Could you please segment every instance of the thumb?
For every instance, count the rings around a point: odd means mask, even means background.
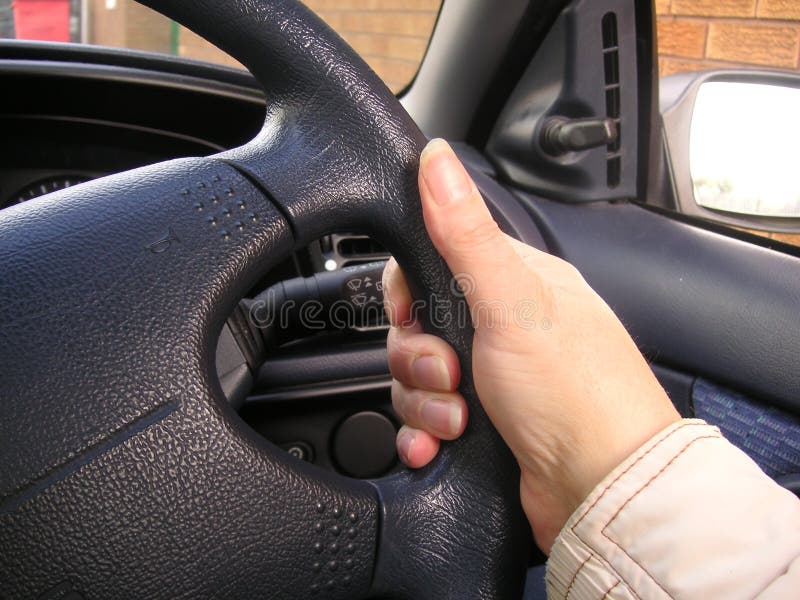
[[[423,150],[420,160],[419,185],[425,223],[429,236],[464,291],[468,302],[473,309],[477,302],[513,301],[518,293],[515,274],[522,265],[521,260],[506,236],[501,231],[491,215],[475,184],[449,145],[443,139],[433,139]]]

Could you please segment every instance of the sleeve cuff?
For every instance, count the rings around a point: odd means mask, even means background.
[[[678,421],[657,434],[605,478],[569,519],[553,545],[546,575],[549,598],[753,598],[778,585],[800,585],[789,567],[800,555],[800,504],[795,496],[772,481],[747,455],[724,439],[718,429],[698,419]]]
[[[547,567],[548,598],[587,598],[626,597],[667,598],[671,597],[648,572],[646,568],[625,555],[625,550],[619,542],[608,535],[607,527],[618,517],[625,507],[665,470],[679,456],[698,440],[722,437],[718,429],[698,419],[684,419],[671,425],[654,436],[599,483],[567,522],[553,545]]]

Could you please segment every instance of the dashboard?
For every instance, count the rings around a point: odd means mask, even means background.
[[[105,66],[97,67],[84,62],[66,63],[61,55],[58,62],[4,60],[0,68],[4,89],[15,92],[0,96],[0,133],[3,143],[0,149],[0,208],[100,176],[182,156],[208,155],[244,142],[257,132],[263,117],[264,101],[257,90],[240,86],[235,96],[230,89],[219,89],[221,84],[197,78],[170,87],[144,70]],[[17,49],[13,46],[9,49],[0,49],[0,57]],[[114,70],[115,78],[110,81],[103,78]]]

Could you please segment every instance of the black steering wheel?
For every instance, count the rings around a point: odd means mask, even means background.
[[[245,64],[265,88],[268,114],[261,133],[247,145],[211,157],[174,160],[97,180],[0,211],[0,596],[61,598],[166,597],[354,598],[371,595],[413,599],[520,597],[530,535],[520,508],[517,465],[479,405],[471,378],[471,328],[428,317],[426,327],[458,350],[463,374],[461,389],[471,410],[469,429],[459,441],[446,444],[431,466],[375,481],[357,481],[326,472],[291,457],[254,434],[227,405],[213,373],[215,341],[228,314],[256,279],[294,249],[333,231],[364,232],[383,242],[403,267],[416,296],[438,315],[458,313],[449,271],[425,234],[416,183],[418,158],[426,139],[380,80],[342,40],[299,2],[288,0],[149,0],[145,3],[193,29]]]

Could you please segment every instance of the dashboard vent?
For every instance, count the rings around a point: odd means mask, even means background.
[[[328,270],[335,270],[344,267],[383,260],[387,260],[391,256],[384,247],[366,235],[348,234],[331,234],[320,239],[320,247],[324,268]]]
[[[617,135],[615,141],[607,146],[606,162],[607,168],[607,185],[611,188],[617,187],[620,183],[621,171],[621,161],[620,146],[622,134],[620,123],[620,80],[618,30],[616,14],[612,12],[607,12],[602,19],[602,32],[604,67],[604,86],[606,110],[606,116],[614,121],[617,131]]]

